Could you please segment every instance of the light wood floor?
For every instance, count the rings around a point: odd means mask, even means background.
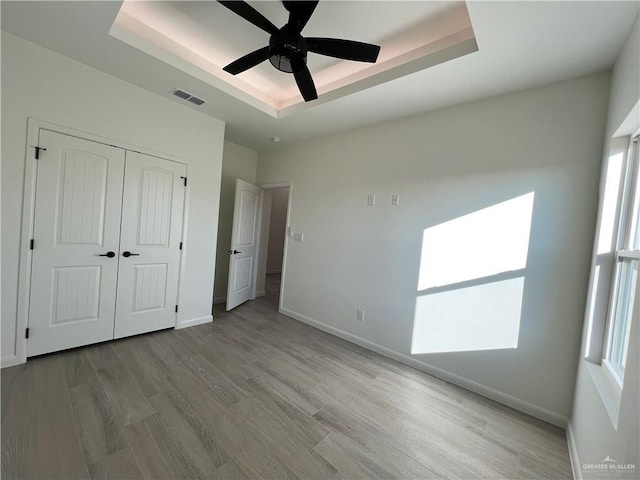
[[[214,323],[177,331],[169,330],[32,359],[25,365],[2,370],[2,478],[40,478],[208,478],[319,479],[544,478],[572,478],[564,431],[295,321],[276,313],[277,287],[272,280],[267,296],[229,312],[217,311]]]

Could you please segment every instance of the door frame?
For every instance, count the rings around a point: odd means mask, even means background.
[[[291,234],[291,221],[290,223],[293,192],[293,182],[289,181],[279,182],[260,184],[258,185],[262,191],[259,209],[260,214],[257,235],[260,240],[263,228],[264,198],[264,191],[273,189],[289,187],[287,204],[286,227],[281,274],[281,280],[278,307],[279,313],[282,309],[284,294],[284,281],[286,273],[287,254],[289,241]],[[262,244],[259,240],[256,257],[256,263],[254,268],[253,295],[255,299],[257,286],[258,269],[262,256],[268,253],[262,251]]]
[[[41,129],[119,148],[161,158],[186,165],[188,177],[190,162],[186,159],[162,152],[68,127],[31,117],[27,117],[27,131],[25,149],[24,176],[19,253],[17,306],[17,314],[15,320],[15,358],[6,358],[2,368],[25,363],[27,359],[27,340],[24,334],[28,326],[32,262],[32,250],[28,247],[34,231],[37,166],[34,147],[38,146],[39,133]],[[190,189],[186,188],[185,195],[182,232],[183,249],[180,256],[178,286],[178,304],[180,304],[181,290],[181,285],[184,274],[184,259],[188,244],[186,235],[190,200]],[[179,313],[176,313],[176,326],[179,326]]]

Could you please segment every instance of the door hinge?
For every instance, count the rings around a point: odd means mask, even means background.
[[[30,239],[30,250],[33,250],[34,248],[34,239]]]
[[[187,185],[187,177],[183,176],[179,177],[183,179],[184,186],[186,187]]]
[[[47,149],[42,147],[36,146],[35,147],[35,159],[38,160],[39,160],[40,151],[46,151]]]
[[[178,305],[175,305],[175,311],[177,314],[178,310]]]
[[[180,242],[179,245],[179,249],[182,250],[183,248],[183,242]]]
[[[29,338],[29,334],[30,330],[28,326],[25,330],[25,338],[27,339]]]

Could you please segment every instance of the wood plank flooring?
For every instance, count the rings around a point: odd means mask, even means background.
[[[277,313],[277,281],[270,276],[267,296],[246,304],[229,313],[217,309],[214,323],[181,330],[168,330],[32,359],[25,365],[2,370],[2,479],[126,479],[133,478],[254,479],[429,479],[452,478],[515,479],[572,478],[564,431],[545,423],[288,318]]]

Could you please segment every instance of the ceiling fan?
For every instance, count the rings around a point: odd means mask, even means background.
[[[303,37],[301,33],[316,8],[319,0],[311,1],[282,1],[289,14],[288,22],[281,28],[277,27],[245,1],[217,1],[224,6],[238,15],[271,35],[269,45],[241,57],[222,69],[234,76],[257,65],[268,59],[274,67],[280,71],[293,74],[303,98],[307,102],[318,98],[315,86],[307,64],[307,53],[311,52],[327,56],[348,60],[375,63],[380,50],[380,46],[349,40],[329,38]]]

